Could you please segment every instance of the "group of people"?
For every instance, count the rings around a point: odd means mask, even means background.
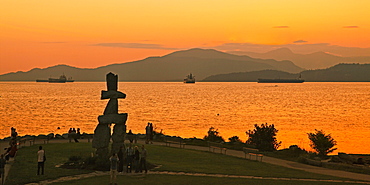
[[[78,140],[81,136],[80,128],[77,128],[77,130],[74,128],[70,128],[68,132],[68,136],[70,141],[72,140],[70,139],[74,139],[75,142],[79,142]]]
[[[18,149],[17,148],[17,138],[18,134],[15,128],[13,127],[11,127],[11,131],[10,136],[11,134],[11,139],[9,142],[9,147],[5,148],[4,147],[5,153],[0,155],[0,171],[1,185],[4,183],[5,167],[5,165],[10,158],[10,157],[14,157]]]
[[[146,159],[147,155],[147,151],[144,146],[143,144],[141,147],[141,151],[139,151],[139,147],[135,146],[133,147],[131,142],[125,150],[123,146],[118,153],[118,157],[120,158],[121,164],[120,162],[120,167],[118,170],[119,172],[123,172],[125,165],[125,169],[127,173],[132,173],[133,170],[136,173],[144,171],[147,172]]]
[[[123,173],[123,171],[126,171],[126,173],[132,173],[133,171],[136,173],[141,173],[144,171],[146,174],[148,170],[147,168],[147,164],[146,160],[147,156],[147,151],[144,146],[143,144],[141,147],[141,151],[139,151],[139,147],[138,146],[132,147],[132,146],[131,142],[125,150],[125,146],[121,147],[118,153],[112,153],[114,154],[110,157],[111,167],[110,171],[111,173],[111,184],[114,183],[116,184],[116,177],[117,173]]]
[[[111,184],[116,184],[116,177],[118,173],[124,173],[122,172],[130,173],[134,172],[137,173],[148,172],[146,159],[147,157],[147,151],[143,144],[140,151],[138,146],[132,146],[133,139],[130,138],[130,142],[127,148],[124,146],[120,147],[119,153],[113,153],[109,159],[111,164],[110,167],[111,180]],[[42,146],[39,146],[39,149],[37,153],[37,160],[38,164],[37,175],[44,175],[44,166],[46,159],[45,151]],[[148,123],[146,130],[146,143],[150,143],[153,139],[153,123]],[[80,134],[80,129],[70,128],[68,133],[70,139],[74,139],[76,143],[80,141],[78,141]],[[2,168],[5,164],[3,166],[3,161],[4,155],[1,155],[0,164],[0,173],[4,174]],[[14,135],[16,136],[13,132],[16,130],[12,128],[12,136]],[[135,135],[132,133],[131,131],[131,135]]]
[[[11,127],[11,140],[9,142],[9,147],[4,149],[5,150],[6,150],[4,154],[4,158],[7,160],[9,160],[10,157],[14,157],[18,149],[17,148],[17,139],[18,133],[17,133],[15,128]]]

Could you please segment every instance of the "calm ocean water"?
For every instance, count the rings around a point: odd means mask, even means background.
[[[211,126],[215,127],[226,140],[230,137],[237,136],[244,141],[247,139],[245,132],[254,128],[254,124],[268,123],[274,124],[279,131],[277,135],[278,140],[283,142],[281,148],[296,144],[306,149],[310,149],[307,133],[316,131],[314,129],[322,130],[331,135],[338,143],[337,152],[370,154],[370,83],[318,83],[284,84],[232,83],[213,83],[199,82],[195,84],[188,84],[168,82],[119,82],[119,90],[127,95],[126,99],[119,99],[119,112],[130,114],[126,126],[135,133],[143,133],[147,122],[152,122],[158,131],[163,130],[164,134],[186,137],[195,137],[202,138]],[[15,127],[20,135],[35,134],[66,133],[70,127],[81,128],[82,132],[92,133],[98,123],[97,117],[102,114],[108,100],[100,100],[101,90],[106,90],[106,82],[80,82],[60,84],[56,84],[29,82],[1,82],[0,87],[0,138],[9,136],[11,127]]]

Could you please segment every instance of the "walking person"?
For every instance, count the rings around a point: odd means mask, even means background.
[[[143,144],[142,146],[141,155],[140,162],[140,166],[139,164],[140,168],[140,171],[141,173],[144,169],[146,174],[147,172],[147,164],[146,160],[147,156],[147,151],[144,146]]]
[[[5,175],[5,171],[4,167],[5,169],[6,160],[4,158],[4,154],[1,154],[0,163],[0,171],[1,185],[5,184],[4,183],[5,177],[4,173]]]
[[[37,175],[40,175],[40,168],[41,170],[41,175],[44,175],[44,164],[46,159],[45,152],[42,147],[43,146],[39,146],[39,149],[37,153],[38,166]]]
[[[117,185],[117,176],[118,170],[117,172],[119,160],[117,155],[118,154],[114,153],[113,154],[110,158],[111,165],[110,166],[110,185],[113,185],[114,182],[114,185]]]

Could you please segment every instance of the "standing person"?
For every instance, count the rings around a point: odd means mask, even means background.
[[[135,173],[138,173],[139,171],[139,167],[140,153],[137,146],[135,146],[134,155],[134,165]]]
[[[13,137],[15,131],[14,127],[11,127],[11,135],[10,133],[11,137]]]
[[[146,144],[148,144],[150,139],[150,124],[149,121],[145,129],[146,133]]]
[[[5,175],[4,177],[5,170],[4,170],[6,162],[5,158],[4,160],[4,156],[5,155],[1,154],[0,163],[0,171],[1,185],[5,184],[4,183]]]
[[[16,140],[18,133],[17,133],[15,128],[13,127],[11,127],[11,138],[12,140]]]
[[[111,166],[110,164],[110,185],[112,185],[114,182],[114,185],[117,185],[117,174],[118,164],[119,160],[116,153],[112,153],[114,154],[110,157]]]
[[[6,153],[5,158],[7,160],[11,159],[9,158],[11,157],[15,157],[16,153],[18,149],[17,148],[17,144],[15,140],[11,140],[10,145],[9,149],[8,147],[6,152],[5,155]]]
[[[123,172],[124,158],[124,149],[122,145],[119,150],[118,155],[119,161],[118,172],[121,173]]]
[[[39,146],[39,149],[37,153],[38,165],[37,175],[40,175],[40,167],[41,169],[41,175],[44,175],[44,164],[46,159],[45,154],[45,152],[42,148],[42,146]]]
[[[153,124],[151,122],[149,126],[150,132],[150,143],[153,144],[153,141],[152,143],[154,134]]]
[[[132,166],[133,168],[132,164],[133,162],[134,153],[131,143],[130,143],[126,150],[127,162],[126,172],[129,173],[133,172],[132,171]]]
[[[80,139],[81,137],[81,135],[80,128],[77,128],[77,139]]]
[[[135,137],[131,130],[130,129],[127,135],[127,137],[131,144],[132,142],[133,144],[134,137]]]
[[[71,133],[75,142],[79,142],[77,138],[77,133],[75,128],[72,128],[72,133]]]
[[[147,166],[146,161],[147,155],[147,151],[144,146],[143,144],[142,146],[141,155],[140,162],[140,166],[139,164],[140,168],[140,172],[142,172],[144,169],[146,174],[147,172]]]
[[[68,132],[68,136],[69,142],[71,142],[72,136],[72,128],[70,128]]]

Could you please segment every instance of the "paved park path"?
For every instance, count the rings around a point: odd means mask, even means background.
[[[352,181],[330,180],[312,179],[308,179],[280,178],[267,177],[245,176],[234,175],[216,174],[194,173],[179,172],[155,171],[150,171],[146,174],[138,173],[128,173],[130,174],[125,173],[120,175],[129,176],[137,176],[152,175],[150,174],[157,175],[170,175],[193,176],[204,177],[227,178],[231,178],[248,179],[271,180],[297,181],[314,182],[312,183],[319,182],[344,183],[365,184],[370,184],[370,182],[358,181]],[[57,179],[41,181],[37,183],[30,183],[25,185],[44,185],[61,182],[71,181],[75,181],[81,179],[100,176],[109,176],[111,172],[105,172],[97,171],[92,173],[63,177]]]
[[[370,182],[370,175],[355,173],[337,170],[335,170],[319,167],[304,164],[296,162],[284,160],[276,158],[265,156],[263,156],[263,162],[272,164],[285,167],[291,168],[299,170],[303,170],[309,172],[327,175],[358,180],[366,181]],[[242,158],[246,157],[243,151],[231,150],[227,149],[226,155],[228,155]],[[186,145],[186,147],[184,148],[191,149],[205,151],[209,151],[209,147],[205,147],[190,145]],[[160,145],[166,145],[163,143],[155,143],[153,144]]]
[[[257,179],[280,180],[305,181],[320,182],[342,182],[364,184],[370,184],[370,175],[354,173],[343,171],[335,170],[307,165],[295,162],[280,159],[264,156],[263,158],[263,162],[304,171],[321,174],[350,179],[353,179],[353,181],[326,180],[312,179],[303,179],[281,178],[262,177],[248,176],[238,176],[234,175],[214,174],[193,173],[177,172],[163,172],[151,171],[147,173],[149,174],[179,175],[197,176],[214,177],[242,178],[247,179]],[[45,184],[49,184],[59,182],[63,182],[72,180],[76,180],[86,178],[97,176],[102,176],[109,175],[109,172],[93,172],[93,173],[77,175],[42,181],[38,183],[31,183],[27,185]],[[226,155],[244,158],[245,156],[244,152],[235,150],[231,150],[227,149]],[[185,149],[189,149],[203,151],[209,151],[209,147],[205,147],[190,145],[186,145]],[[14,161],[11,159],[5,167],[5,177],[6,177],[11,166]],[[68,138],[64,140],[50,140],[50,143],[63,143],[68,142]],[[0,150],[8,146],[8,142],[0,142]],[[153,145],[160,145],[164,147],[165,143],[159,142],[154,142]],[[43,141],[36,141],[35,145],[36,144],[44,144]],[[87,140],[80,140],[80,142],[87,142]],[[126,175],[139,175],[137,174],[123,174]],[[138,143],[142,144],[141,141]]]

